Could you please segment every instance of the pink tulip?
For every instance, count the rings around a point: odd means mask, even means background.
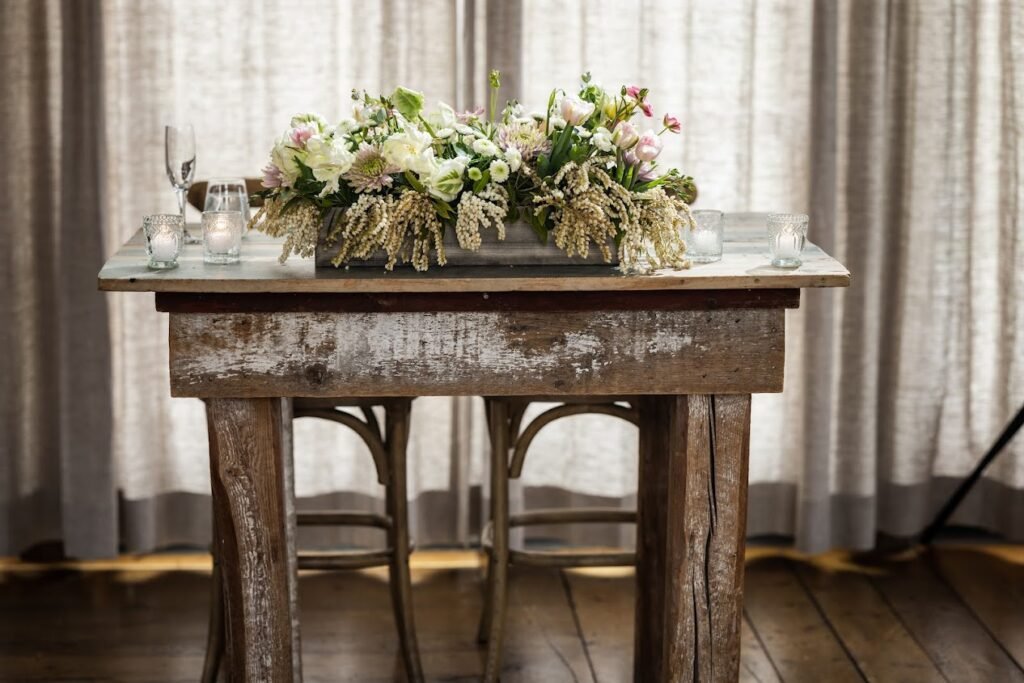
[[[646,117],[653,117],[653,108],[649,103],[645,102],[640,102],[639,105],[641,109]]]
[[[612,136],[613,143],[619,148],[625,150],[630,148],[639,140],[639,134],[635,127],[628,121],[621,121],[615,126]]]
[[[649,162],[657,158],[662,149],[662,142],[656,133],[652,130],[648,130],[639,138],[633,152],[640,161]]]
[[[560,114],[567,124],[573,126],[580,125],[590,117],[596,108],[593,103],[584,101],[577,97],[572,95],[567,95],[561,100],[560,107]]]
[[[678,118],[666,113],[663,118],[663,124],[666,130],[676,134],[681,133],[681,123]]]

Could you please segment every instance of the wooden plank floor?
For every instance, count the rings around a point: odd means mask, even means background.
[[[840,553],[809,559],[785,552],[755,549],[748,552],[741,681],[1024,681],[1024,548],[1005,546],[948,546],[929,553],[877,560],[854,560]],[[157,557],[49,569],[0,561],[0,681],[195,681],[201,668],[206,625],[208,562],[200,557]],[[502,681],[596,681],[616,683],[631,680],[633,581],[631,570],[559,570],[515,568],[512,573],[509,626]],[[300,583],[304,671],[306,681],[393,681],[400,677],[384,571],[303,575]],[[467,553],[419,553],[414,564],[415,598],[423,660],[430,681],[474,681],[481,671],[482,654],[474,640],[481,599],[477,556]]]

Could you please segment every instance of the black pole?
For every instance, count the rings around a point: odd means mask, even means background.
[[[944,526],[963,500],[980,478],[984,471],[1012,439],[1024,424],[1024,404],[1006,427],[989,450],[970,474],[959,486],[953,494],[947,501],[933,520],[921,534],[920,543],[926,545],[930,545],[936,535]]]

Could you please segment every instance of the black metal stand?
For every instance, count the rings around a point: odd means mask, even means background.
[[[934,519],[922,533],[919,542],[924,545],[930,545],[937,533],[941,530],[969,492],[981,477],[984,471],[1024,425],[1024,405],[1010,422],[978,464],[942,507]]]

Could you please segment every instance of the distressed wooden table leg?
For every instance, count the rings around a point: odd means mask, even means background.
[[[296,642],[297,608],[292,598],[294,575],[290,560],[288,522],[289,436],[283,423],[287,406],[281,399],[260,398],[254,399],[209,399],[208,406],[212,489],[224,588],[228,667],[232,683],[261,681],[296,682],[301,680]]]
[[[641,403],[641,438],[635,658],[634,675],[635,681],[737,681],[739,670],[750,409],[750,395],[644,397]]]

